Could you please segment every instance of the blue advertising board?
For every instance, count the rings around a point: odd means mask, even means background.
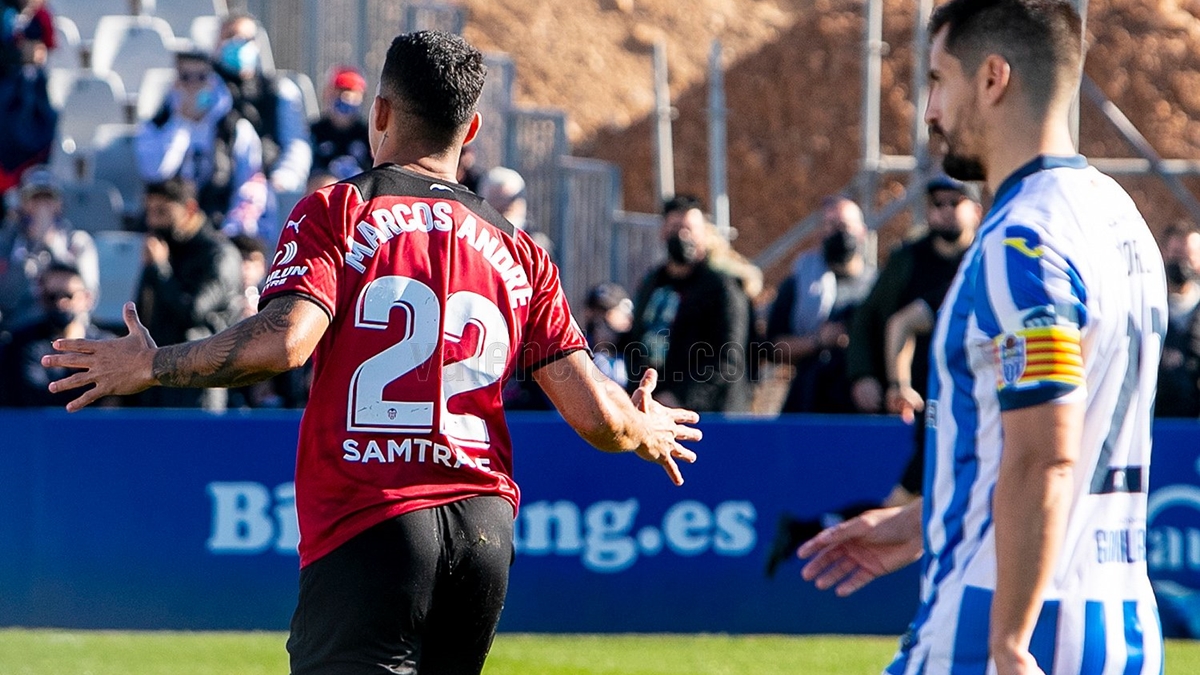
[[[706,419],[697,464],[684,466],[685,486],[674,488],[661,469],[629,455],[609,456],[589,448],[556,414],[518,414],[510,417],[522,503],[515,527],[516,556],[501,630],[543,632],[649,632],[902,633],[917,604],[916,566],[875,582],[851,598],[839,599],[799,580],[799,563],[784,564],[774,579],[764,578],[763,565],[780,513],[811,517],[856,501],[882,499],[899,475],[911,446],[909,428],[885,418],[786,417],[772,420]],[[0,412],[0,554],[0,625],[106,628],[284,629],[294,605],[299,566],[292,477],[298,414],[286,412],[226,413],[99,410],[70,415],[56,411]],[[1152,482],[1149,562],[1165,591],[1164,620],[1168,628],[1187,635],[1200,576],[1200,424],[1179,422],[1159,425]]]

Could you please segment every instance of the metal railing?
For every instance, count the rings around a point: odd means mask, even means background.
[[[517,71],[511,58],[503,54],[486,54],[488,76],[478,106],[484,122],[473,144],[478,168],[509,166],[525,177],[529,230],[543,232],[552,240],[569,300],[578,307],[589,289],[600,282],[615,281],[632,292],[643,275],[662,256],[658,236],[659,216],[621,211],[621,175],[618,166],[603,161],[570,157],[565,114],[562,110],[520,108],[513,105]],[[431,28],[460,34],[468,18],[465,7],[428,0],[229,0],[230,10],[254,13],[270,36],[278,68],[306,72],[321,89],[332,66],[351,63],[362,67],[373,93],[389,44],[398,33]]]

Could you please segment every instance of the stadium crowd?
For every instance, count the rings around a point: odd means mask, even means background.
[[[97,23],[94,34],[151,40],[163,50],[169,68],[142,68],[122,82],[119,62],[101,76],[95,66],[100,52],[67,17],[54,16],[44,0],[5,0],[0,8],[0,108],[6,115],[0,134],[0,339],[0,406],[58,406],[65,401],[45,388],[57,376],[38,365],[53,338],[121,332],[120,315],[95,316],[101,292],[128,292],[159,345],[208,336],[254,313],[290,206],[308,192],[357,174],[373,165],[363,109],[371,95],[361,69],[343,65],[329,72],[318,111],[305,78],[275,71],[263,27],[250,15],[201,16],[173,24],[146,16]],[[925,223],[877,269],[861,207],[843,195],[829,196],[822,205],[818,245],[801,254],[777,289],[764,289],[763,275],[718,232],[699,200],[682,194],[664,203],[661,236],[665,260],[631,290],[609,282],[591,289],[579,313],[600,369],[622,385],[634,387],[647,367],[658,369],[663,402],[705,412],[895,413],[914,425],[919,447],[929,330],[934,316],[983,212],[978,188],[938,176],[928,183]],[[1200,230],[1182,222],[1166,229],[1162,243],[1170,292],[1170,320],[1160,372],[1159,416],[1200,417]],[[303,407],[311,373],[302,369],[238,391],[154,390],[106,405],[193,407]],[[555,252],[525,200],[523,178],[510,168],[478,166],[467,146],[458,177],[521,229],[530,223],[537,243]],[[550,409],[549,402],[532,379],[518,372],[503,391],[509,409]],[[97,86],[133,126],[113,138],[92,107]],[[915,464],[897,484],[898,494],[917,492],[920,467]],[[111,245],[112,232],[141,237],[136,248]],[[767,373],[792,373],[784,395],[771,396],[780,379]]]

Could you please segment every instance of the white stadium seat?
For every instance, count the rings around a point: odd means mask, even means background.
[[[172,68],[150,68],[145,73],[137,97],[136,103],[137,119],[146,120],[154,116],[161,107],[176,78],[176,70]]]
[[[95,73],[115,72],[122,78],[128,95],[136,96],[146,69],[174,66],[174,36],[169,25],[164,20],[151,17],[107,16],[101,19],[96,32],[96,38],[93,46],[91,66]]]
[[[52,69],[59,68],[72,69],[81,67],[81,55],[82,41],[78,27],[71,19],[61,16],[55,16],[53,20],[56,48],[50,51],[47,58],[46,67]]]
[[[86,43],[90,42],[93,38],[101,17],[109,15],[132,15],[131,3],[127,0],[51,0],[51,8],[56,15],[67,17],[73,21],[77,28],[81,39]]]
[[[124,206],[120,194],[116,188],[104,181],[93,181],[86,183],[66,183],[63,187],[64,216],[74,228],[91,232],[99,232],[123,229]]]
[[[107,326],[123,326],[122,306],[126,302],[134,299],[141,277],[144,234],[121,231],[103,231],[93,234],[98,255],[100,274],[100,290],[98,302],[92,313],[94,323]]]
[[[207,53],[214,52],[219,36],[221,18],[217,16],[198,16],[191,22],[188,34],[192,42],[196,48]]]
[[[228,8],[225,0],[155,0],[150,4],[147,0],[143,0],[143,11],[167,21],[178,36],[187,34],[196,18],[204,16],[211,16],[222,17],[228,14]]]
[[[136,126],[123,124],[107,124],[98,127],[92,143],[93,148],[92,173],[95,179],[109,183],[115,187],[121,195],[124,215],[131,216],[141,212],[145,186],[139,174],[135,146]]]
[[[99,75],[82,71],[72,82],[64,101],[59,120],[59,133],[63,140],[72,139],[78,147],[89,147],[96,127],[101,124],[126,122],[125,107],[126,95],[120,78],[114,73]]]
[[[301,93],[301,100],[303,109],[309,124],[316,122],[321,115],[319,99],[314,85],[310,77],[303,72],[286,70],[278,70],[277,74],[290,80],[296,84]]]
[[[76,68],[67,68],[58,67],[48,69],[47,82],[48,95],[52,106],[57,110],[61,110],[75,80],[82,71]]]

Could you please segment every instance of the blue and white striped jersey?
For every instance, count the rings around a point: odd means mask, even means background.
[[[887,673],[897,675],[985,675],[995,671],[987,659],[990,605],[997,578],[992,503],[1003,444],[1001,412],[1052,401],[1086,401],[1084,433],[1066,539],[1030,647],[1043,671],[1055,675],[1162,673],[1162,631],[1146,568],[1146,516],[1152,409],[1167,308],[1163,265],[1155,242],[1132,201],[1118,184],[1077,157],[1039,157],[1004,181],[941,309],[933,339],[927,422],[922,604]]]

